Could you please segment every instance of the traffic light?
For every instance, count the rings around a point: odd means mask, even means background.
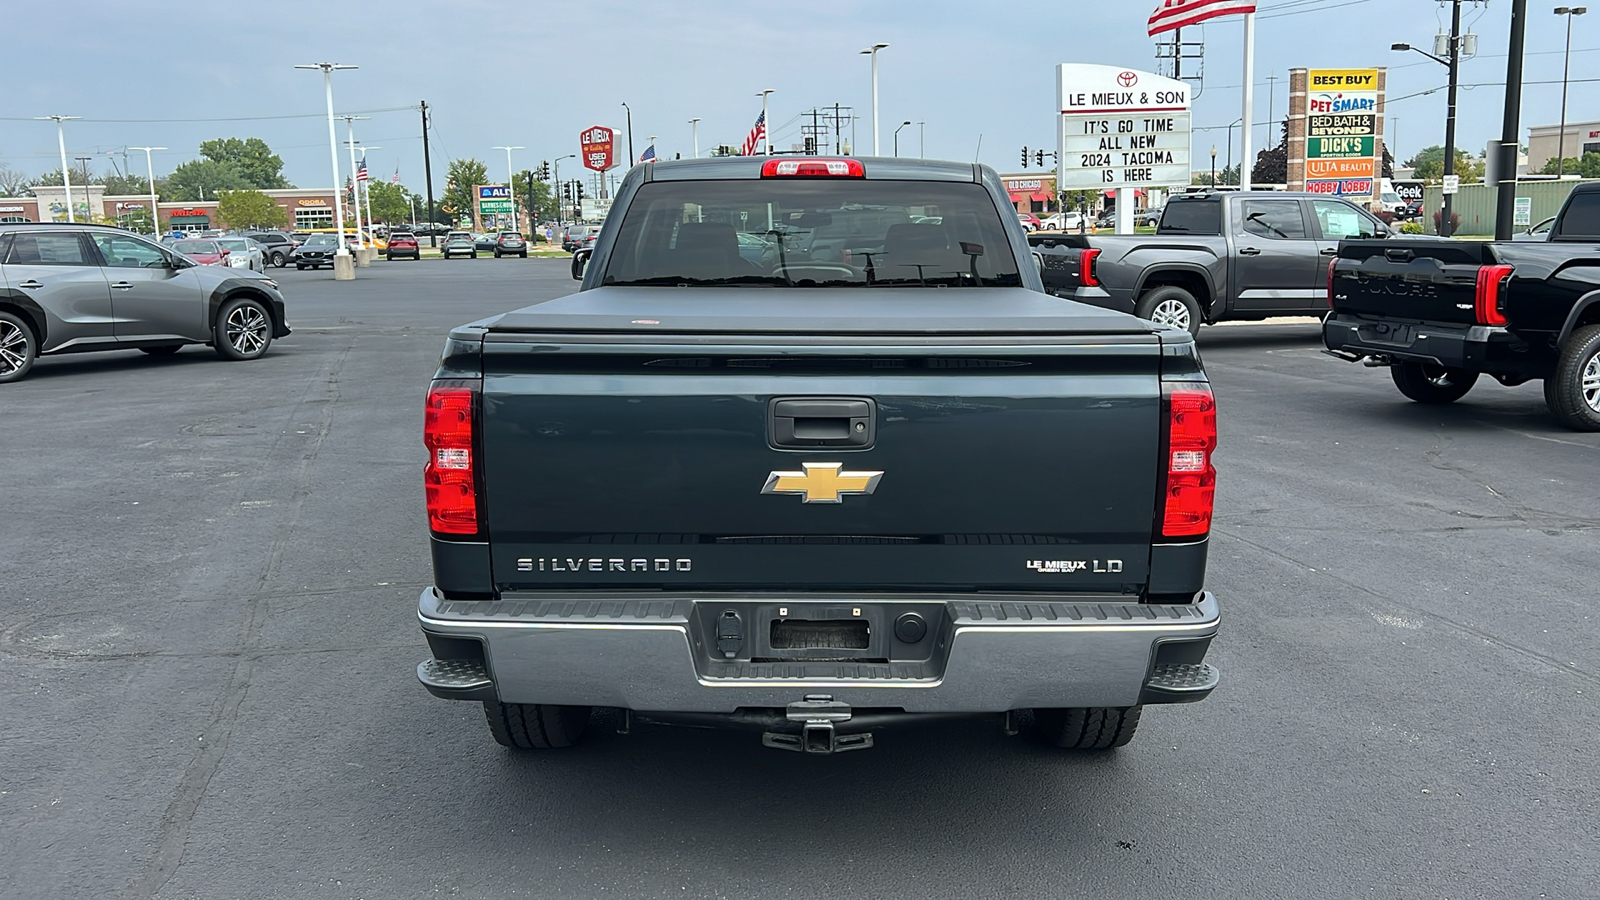
[[[1043,160],[1044,155],[1044,151],[1040,150],[1035,150],[1035,156],[1036,166],[1043,168],[1044,163]]]
[[[1021,164],[1024,169],[1028,166],[1029,158],[1029,150],[1027,146],[1023,146],[1021,150]]]
[[[570,201],[572,198],[572,186],[570,181],[562,186],[563,196],[566,199]]]
[[[576,199],[581,202],[585,197],[585,193],[583,185],[580,181],[575,184],[576,192]]]
[[[550,165],[549,161],[543,161],[540,166],[538,177],[540,181],[548,181],[550,177]]]

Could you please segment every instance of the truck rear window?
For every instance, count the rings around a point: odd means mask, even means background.
[[[1017,287],[1022,281],[1001,215],[984,187],[973,183],[789,179],[653,182],[641,186],[626,209],[601,282],[606,285],[676,285],[803,287]]]
[[[1180,200],[1173,198],[1166,206],[1157,230],[1157,234],[1221,235],[1221,203],[1220,199],[1199,200]]]

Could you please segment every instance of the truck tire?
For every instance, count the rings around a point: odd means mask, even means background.
[[[0,383],[16,381],[26,376],[37,356],[38,347],[32,328],[20,318],[12,313],[0,311]]]
[[[1142,705],[1125,708],[1084,708],[1038,709],[1034,711],[1035,725],[1041,736],[1053,746],[1064,749],[1081,750],[1108,750],[1126,745],[1135,734],[1142,712]]]
[[[1581,431],[1600,431],[1600,325],[1590,325],[1575,329],[1561,349],[1555,373],[1544,381],[1545,398],[1550,411],[1567,427]]]
[[[1402,394],[1416,402],[1427,404],[1449,404],[1469,393],[1480,373],[1419,362],[1398,362],[1391,366],[1392,379]]]
[[[1199,305],[1193,294],[1183,288],[1175,286],[1162,286],[1149,291],[1140,298],[1135,310],[1135,315],[1146,320],[1181,328],[1197,336],[1203,317]]]
[[[516,749],[551,749],[571,747],[580,740],[590,719],[591,707],[503,703],[495,701],[484,701],[483,705],[491,734],[499,745]]]

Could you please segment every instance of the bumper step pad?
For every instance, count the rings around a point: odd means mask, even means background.
[[[418,680],[434,695],[448,699],[494,699],[493,682],[489,676],[483,663],[469,660],[442,660],[430,658],[419,664],[417,670]]]
[[[1193,664],[1171,664],[1155,666],[1146,682],[1141,703],[1174,703],[1199,701],[1209,695],[1220,682],[1220,670],[1207,663]]]

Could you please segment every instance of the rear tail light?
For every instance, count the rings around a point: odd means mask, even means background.
[[[864,165],[857,159],[827,159],[809,158],[803,160],[787,159],[770,159],[763,164],[761,177],[864,177]]]
[[[476,483],[477,462],[474,435],[476,392],[466,387],[437,386],[430,389],[426,399],[424,439],[430,457],[425,468],[426,503],[431,531],[450,534],[476,534],[479,530],[479,522]]]
[[[1180,538],[1204,536],[1209,532],[1213,511],[1216,472],[1212,464],[1212,456],[1217,444],[1217,425],[1214,395],[1208,386],[1197,384],[1169,383],[1163,385],[1163,403],[1165,414],[1163,449],[1165,470],[1162,487],[1160,535],[1164,538]]]
[[[1085,287],[1099,287],[1100,283],[1097,276],[1096,265],[1097,260],[1102,250],[1090,248],[1083,251],[1080,257],[1080,284]]]
[[[1513,273],[1513,267],[1502,265],[1481,266],[1477,274],[1474,309],[1478,324],[1495,326],[1509,324],[1501,308],[1501,291],[1503,282]]]

